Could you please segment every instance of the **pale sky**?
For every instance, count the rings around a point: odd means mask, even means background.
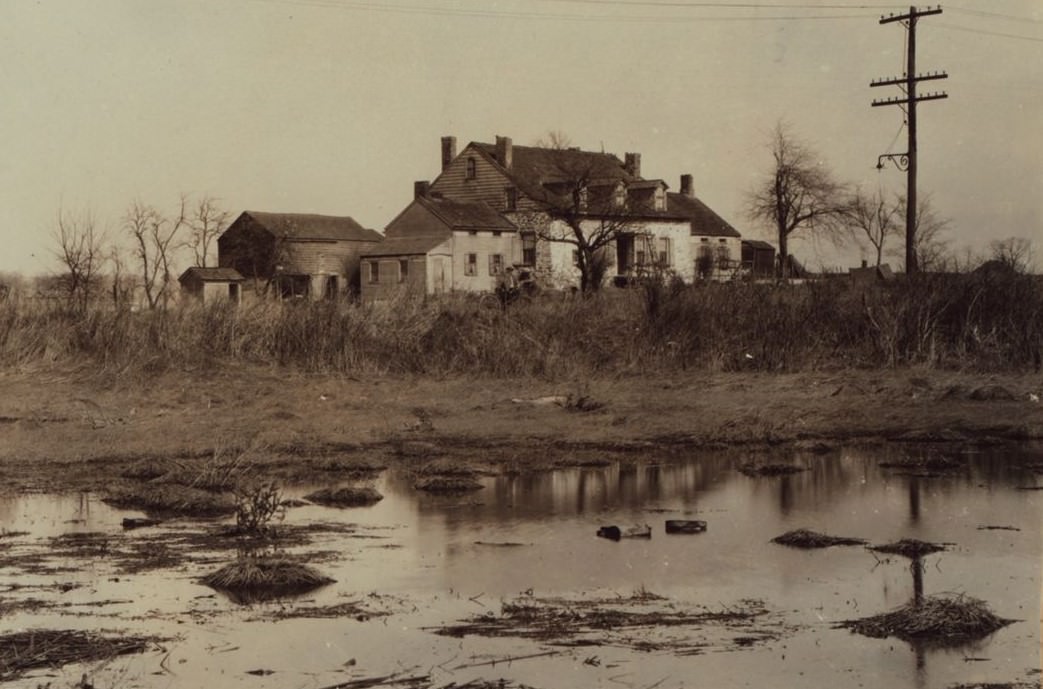
[[[122,237],[120,217],[135,199],[173,213],[180,193],[215,195],[226,209],[347,215],[379,231],[410,201],[413,181],[438,175],[440,136],[456,135],[459,147],[505,134],[524,146],[557,129],[585,149],[641,153],[644,177],[664,179],[676,191],[680,173],[692,172],[697,195],[750,238],[771,238],[745,218],[745,193],[770,164],[765,137],[780,118],[819,153],[840,180],[904,192],[904,173],[875,169],[878,154],[906,150],[899,107],[870,108],[872,99],[900,95],[897,87],[869,88],[869,80],[903,73],[904,31],[899,24],[879,25],[879,15],[909,7],[840,0],[741,3],[645,0],[0,0],[0,133],[4,162],[0,169],[0,272],[46,273],[57,269],[51,236],[58,210],[91,211],[113,240]],[[946,70],[950,79],[921,87],[948,91],[949,99],[919,105],[920,190],[951,223],[955,243],[982,250],[991,239],[1028,236],[1043,254],[1043,0],[961,0],[918,22],[917,71]],[[854,246],[841,255],[798,245],[794,252],[811,265],[855,265],[863,254]]]

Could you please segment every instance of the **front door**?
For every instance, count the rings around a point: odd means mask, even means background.
[[[617,273],[620,275],[627,275],[632,266],[632,260],[634,245],[634,236],[631,234],[619,234],[616,239],[617,263]]]

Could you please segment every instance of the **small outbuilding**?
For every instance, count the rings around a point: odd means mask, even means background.
[[[203,304],[217,303],[223,301],[230,301],[235,304],[240,304],[242,299],[242,284],[246,279],[236,270],[231,268],[211,267],[191,267],[183,272],[178,280],[183,294],[186,297],[199,300]]]
[[[853,283],[860,285],[868,285],[883,282],[893,282],[895,279],[895,275],[888,263],[884,263],[874,266],[869,266],[867,261],[863,261],[861,267],[849,269],[849,274]]]
[[[776,252],[774,246],[766,242],[757,240],[741,240],[741,257],[743,270],[746,275],[753,278],[771,278],[775,276],[776,265]]]

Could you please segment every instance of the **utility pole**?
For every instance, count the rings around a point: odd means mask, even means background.
[[[917,74],[915,70],[916,48],[916,25],[919,17],[942,14],[941,5],[934,8],[918,9],[911,5],[908,14],[881,16],[880,24],[901,22],[907,31],[907,63],[903,77],[885,78],[871,81],[870,87],[897,85],[904,91],[904,96],[872,101],[872,106],[899,105],[906,114],[908,129],[908,148],[905,154],[884,154],[878,157],[877,169],[882,169],[884,159],[888,159],[907,174],[906,215],[906,274],[918,272],[915,242],[917,215],[917,127],[916,104],[922,101],[944,99],[949,96],[944,92],[935,92],[917,96],[916,88],[917,82],[948,78],[945,72],[933,72],[926,74]]]

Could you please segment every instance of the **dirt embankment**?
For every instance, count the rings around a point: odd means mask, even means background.
[[[167,374],[145,382],[102,381],[78,372],[7,371],[0,374],[0,490],[10,492],[100,487],[139,460],[177,461],[248,449],[279,478],[305,480],[333,469],[436,455],[474,462],[498,470],[521,471],[602,461],[663,447],[685,449],[729,445],[800,444],[811,446],[841,442],[1030,440],[1043,438],[1043,377],[1037,375],[992,375],[929,371],[844,371],[778,375],[693,373],[685,376],[630,375],[579,381],[490,380],[459,377],[442,380],[385,377],[355,378],[309,375],[264,368],[229,368],[212,374]]]

